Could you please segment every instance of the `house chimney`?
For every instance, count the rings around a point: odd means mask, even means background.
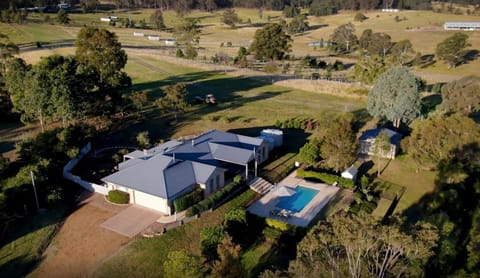
[[[175,154],[173,151],[172,155],[173,153],[172,160],[174,164],[176,159],[175,158]]]
[[[195,146],[195,139],[193,137],[192,142],[192,146]]]

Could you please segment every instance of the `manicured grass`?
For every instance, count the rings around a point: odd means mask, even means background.
[[[392,200],[387,199],[383,198],[380,198],[379,202],[377,204],[377,208],[373,211],[371,215],[375,217],[380,219],[383,218],[390,207],[392,203]]]
[[[0,277],[22,277],[41,259],[42,253],[47,246],[57,228],[57,224],[65,214],[64,207],[62,207],[32,216],[30,220],[25,222],[21,227],[16,227],[12,223],[9,229],[12,229],[11,234],[6,237],[6,243],[0,249]]]
[[[408,157],[404,155],[402,155],[391,161],[388,166],[379,178],[380,180],[384,180],[405,187],[406,189],[399,202],[394,212],[397,213],[401,213],[416,203],[425,195],[433,191],[435,187],[435,182],[436,172],[423,171],[417,172],[416,164]],[[375,171],[376,167],[375,166],[371,169]]]

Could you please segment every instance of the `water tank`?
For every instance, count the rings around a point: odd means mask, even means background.
[[[265,129],[261,131],[261,136],[265,137],[272,138],[274,143],[274,147],[279,147],[283,145],[283,131],[276,129]]]
[[[275,143],[273,138],[272,137],[264,136],[260,136],[256,138],[262,139],[268,142],[268,151],[270,152],[275,147]]]

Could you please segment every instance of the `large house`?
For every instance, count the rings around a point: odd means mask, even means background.
[[[360,146],[359,150],[360,154],[375,155],[386,158],[394,159],[399,150],[400,146],[400,142],[402,138],[401,134],[392,130],[385,128],[379,128],[375,129],[371,129],[366,131],[361,135],[360,139]],[[390,150],[382,154],[374,154],[373,148],[375,141],[377,137],[381,132],[385,132],[389,136],[391,145]]]
[[[229,173],[234,174],[242,174],[246,179],[257,173],[257,165],[268,159],[269,150],[268,141],[260,138],[256,138],[215,130],[211,130],[196,137],[182,141],[173,140],[144,151],[135,151],[125,155],[125,161],[118,165],[118,171],[102,179],[110,190],[121,190],[130,194],[130,203],[137,204],[168,214],[172,214],[173,200],[190,192],[199,186],[204,190],[205,197],[225,186],[225,175]]]

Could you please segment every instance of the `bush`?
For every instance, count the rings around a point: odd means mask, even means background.
[[[243,180],[243,177],[241,175],[237,175],[233,178],[233,182],[237,184],[241,184]]]
[[[284,222],[273,219],[267,218],[266,220],[266,224],[267,226],[272,228],[283,232],[290,231],[294,229],[294,226],[288,224]]]
[[[107,197],[110,202],[118,204],[128,204],[129,202],[129,196],[131,196],[127,193],[119,190],[111,190],[110,192],[109,190]]]
[[[184,58],[185,56],[182,50],[181,49],[177,49],[176,52],[175,56],[178,58]]]
[[[358,12],[355,15],[354,19],[355,21],[359,21],[361,22],[369,18],[367,17],[363,14],[364,13]]]
[[[218,257],[217,252],[217,245],[223,240],[224,234],[223,228],[219,226],[209,227],[203,228],[200,232],[200,247],[202,255],[208,260],[213,260]]]
[[[203,190],[200,188],[198,188],[192,192],[182,196],[178,198],[173,201],[174,208],[176,212],[180,212],[185,210],[191,206],[199,202],[203,199]]]
[[[298,168],[297,172],[297,176],[303,178],[319,180],[328,184],[332,184],[336,182],[338,183],[340,187],[348,189],[352,189],[354,186],[354,182],[351,180],[340,177],[336,175],[331,174],[312,171],[306,171]]]

